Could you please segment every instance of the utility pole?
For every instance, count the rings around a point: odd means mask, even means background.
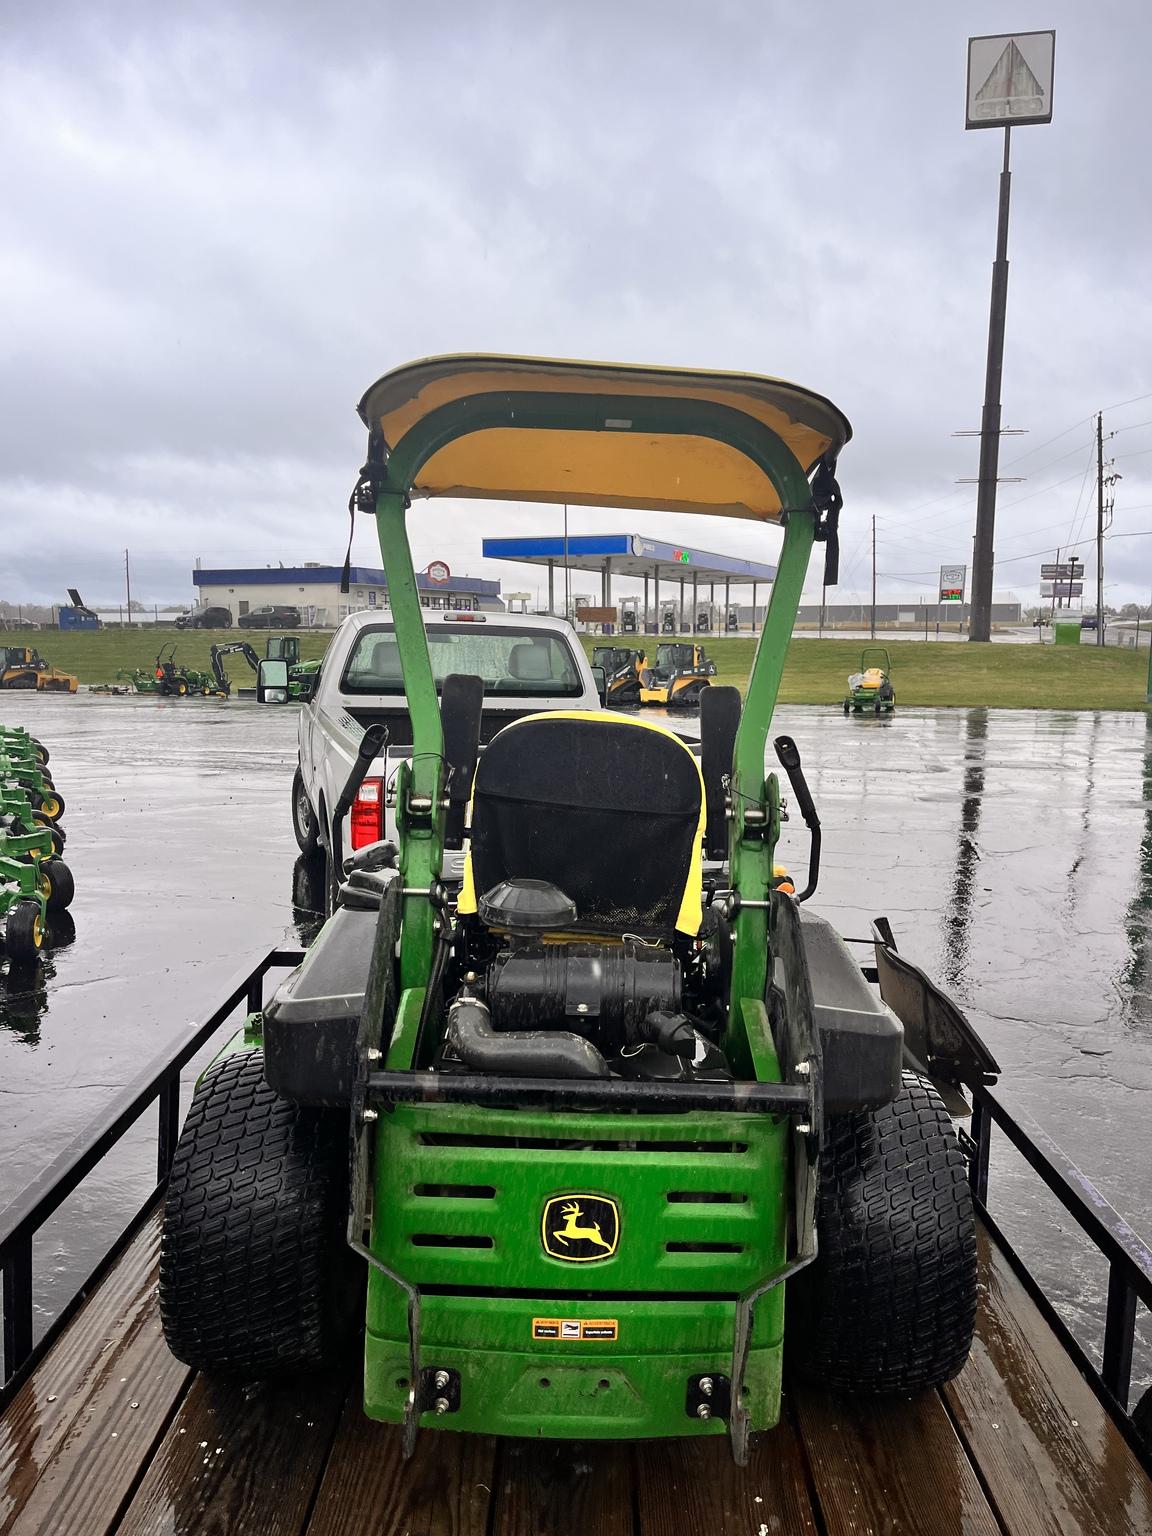
[[[128,619],[130,625],[132,621],[129,559],[129,552],[126,547],[124,554],[125,568],[126,594]]]
[[[969,641],[990,642],[994,551],[994,536],[1001,423],[1001,391],[1008,276],[1007,248],[1011,182],[1010,161],[1010,126],[1004,126],[1003,164],[1000,179],[996,252],[993,266],[984,405],[982,411]]]
[[[876,634],[876,521],[874,513],[872,519],[872,576],[870,636],[874,641]]]
[[[1097,646],[1105,645],[1103,592],[1104,588],[1104,533],[1111,524],[1114,493],[1112,487],[1120,477],[1114,472],[1106,476],[1104,467],[1103,450],[1102,413],[1098,413],[1097,418],[1097,585]],[[1106,502],[1105,495],[1106,488],[1108,493]]]

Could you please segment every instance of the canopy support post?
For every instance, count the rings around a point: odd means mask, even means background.
[[[730,579],[726,576],[724,587],[724,614],[723,625],[719,627],[721,633],[727,634],[729,625],[730,591]]]
[[[402,988],[425,985],[432,958],[435,913],[426,893],[441,874],[443,837],[442,782],[443,736],[438,696],[433,675],[419,593],[405,525],[406,494],[382,489],[376,497],[376,524],[397,642],[405,658],[404,688],[412,729],[411,761],[399,771],[397,817],[406,832],[400,841],[403,889],[416,893],[403,896],[400,984]]]
[[[753,635],[757,633],[757,583],[753,580],[752,587],[752,622],[751,626]]]
[[[643,634],[647,632],[647,621],[649,597],[649,578],[646,573],[643,579],[643,600],[642,617],[637,627],[638,633]]]
[[[555,616],[554,593],[555,562],[552,558],[547,561],[548,575],[548,612],[550,616]]]
[[[679,580],[679,632],[681,636],[684,634],[684,581],[682,576]]]
[[[692,583],[691,633],[695,635],[697,631],[699,621],[698,606],[698,573],[694,571]]]
[[[661,623],[660,604],[660,573],[658,563],[654,567],[653,624],[653,633],[659,636]]]

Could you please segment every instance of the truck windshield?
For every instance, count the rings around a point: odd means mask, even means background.
[[[561,636],[537,630],[462,623],[429,626],[426,631],[434,678],[439,691],[445,677],[451,674],[478,675],[484,680],[486,694],[543,698],[581,697],[585,688],[569,645]],[[400,652],[391,626],[376,626],[361,632],[348,660],[341,686],[344,693],[358,695],[404,695]]]

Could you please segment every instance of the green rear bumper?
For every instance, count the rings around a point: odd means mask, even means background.
[[[786,1260],[785,1127],[756,1114],[558,1116],[441,1105],[395,1107],[378,1125],[372,1249],[381,1261],[421,1291],[420,1366],[456,1370],[462,1379],[459,1411],[422,1417],[425,1425],[519,1436],[605,1438],[724,1433],[724,1422],[690,1416],[685,1403],[691,1376],[731,1375],[736,1299],[782,1270]],[[410,1375],[404,1291],[375,1269],[369,1281],[365,1385],[365,1412],[388,1422],[402,1419]],[[615,1201],[620,1219],[615,1252],[589,1263],[549,1255],[542,1234],[550,1200]],[[745,1382],[745,1401],[753,1429],[772,1427],[778,1418],[784,1299],[782,1286],[757,1303]]]

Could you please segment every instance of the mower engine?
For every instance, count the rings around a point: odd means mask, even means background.
[[[448,1005],[446,1038],[437,1065],[443,1071],[479,1071],[552,1078],[625,1078],[670,1081],[731,1080],[732,1072],[716,1041],[723,1018],[721,992],[723,968],[704,940],[679,952],[637,935],[625,934],[618,941],[568,937],[576,923],[576,908],[560,890],[544,881],[506,880],[479,901],[482,941],[474,952]]]

